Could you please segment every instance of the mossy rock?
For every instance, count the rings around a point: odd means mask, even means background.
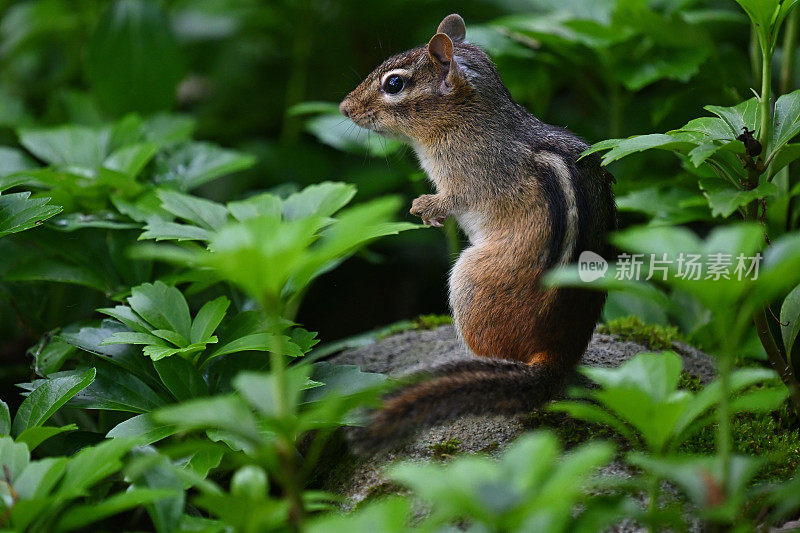
[[[320,482],[323,489],[342,494],[347,500],[345,507],[353,507],[363,500],[385,492],[387,480],[382,473],[385,466],[397,460],[447,460],[455,454],[497,454],[522,433],[535,427],[547,426],[555,428],[569,446],[594,438],[615,438],[610,430],[565,420],[564,416],[541,410],[526,416],[512,416],[497,414],[471,415],[443,421],[438,425],[426,429],[408,442],[398,444],[394,449],[370,456],[357,457],[344,453],[334,457],[339,466],[334,466]],[[433,367],[443,363],[474,357],[466,349],[457,336],[454,327],[448,324],[431,329],[416,327],[382,338],[375,338],[365,345],[346,350],[328,359],[333,364],[358,364],[364,371],[384,373],[394,377],[400,377]],[[609,334],[595,333],[581,364],[592,366],[616,367],[640,352],[652,349],[637,342],[621,339]],[[675,340],[671,348],[681,355],[687,375],[682,380],[687,388],[696,387],[714,378],[714,359],[687,345]]]

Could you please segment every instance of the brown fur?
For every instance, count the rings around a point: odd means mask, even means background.
[[[575,260],[583,249],[606,255],[605,234],[617,224],[609,176],[595,157],[577,158],[588,145],[568,131],[541,122],[512,100],[489,57],[479,48],[464,41],[463,19],[451,14],[442,23],[429,44],[389,58],[366,78],[340,105],[341,112],[361,126],[410,142],[437,191],[415,199],[410,210],[427,224],[438,226],[449,216],[454,216],[471,241],[453,267],[450,278],[450,301],[457,329],[472,352],[486,359],[449,365],[434,370],[432,379],[409,386],[391,396],[359,438],[368,443],[387,442],[407,435],[411,427],[432,423],[443,417],[469,412],[526,410],[551,398],[585,350],[604,302],[604,294],[584,290],[544,288],[538,281],[549,268]],[[403,78],[403,90],[391,95],[384,81],[395,74]]]

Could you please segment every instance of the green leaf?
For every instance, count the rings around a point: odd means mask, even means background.
[[[690,121],[680,129],[669,133],[688,132],[694,132],[701,133],[707,137],[707,139],[698,139],[699,142],[716,141],[723,141],[727,142],[736,140],[739,133],[734,132],[728,122],[719,117],[700,117]]]
[[[123,305],[118,305],[113,308],[105,308],[97,309],[98,312],[105,314],[120,321],[136,332],[148,334],[151,328],[142,318],[135,314],[131,308]]]
[[[191,329],[190,342],[194,343],[206,341],[211,337],[223,319],[231,302],[225,296],[220,296],[214,300],[208,302],[201,307],[194,319]]]
[[[51,198],[38,198],[30,199],[30,191],[11,194],[0,195],[0,237],[33,228],[62,211],[62,207],[48,204]]]
[[[159,164],[154,179],[157,183],[170,183],[185,191],[190,190],[219,177],[250,168],[255,164],[255,158],[251,155],[224,149],[209,143],[194,142],[180,148],[173,153],[164,161]]]
[[[761,109],[757,98],[752,98],[733,107],[723,107],[710,105],[703,107],[720,117],[729,127],[734,138],[740,135],[745,127],[754,131],[754,136],[758,137],[760,130],[760,125]]]
[[[0,399],[0,436],[5,435],[10,435],[11,431],[11,420],[9,408],[6,402]]]
[[[608,426],[627,439],[630,443],[637,443],[636,435],[622,422],[606,411],[595,405],[583,402],[573,401],[559,401],[548,406],[548,410],[556,412],[563,412],[574,418],[597,424]]]
[[[171,489],[132,488],[126,491],[115,494],[98,503],[77,505],[66,511],[61,517],[56,526],[56,531],[67,531],[84,527],[92,523],[100,521],[105,518],[133,508],[146,505],[164,499],[176,496],[179,491]]]
[[[773,125],[774,129],[771,141],[772,146],[769,151],[772,152],[780,149],[800,133],[800,89],[791,93],[782,95],[776,101],[774,110]]]
[[[14,488],[20,501],[44,498],[49,495],[63,475],[68,459],[64,457],[57,458],[47,458],[29,463],[14,482]]]
[[[157,192],[162,208],[176,216],[203,228],[209,230],[217,230],[226,223],[228,216],[228,210],[219,203],[175,191],[162,189]]]
[[[602,164],[605,165],[634,153],[656,148],[664,150],[687,151],[694,148],[695,144],[690,135],[683,133],[676,134],[652,134],[630,137],[626,139],[612,139],[597,143],[582,153],[581,157],[600,151],[609,150],[602,158]]]
[[[135,416],[118,424],[106,434],[106,438],[119,438],[136,437],[140,440],[140,444],[143,446],[156,442],[175,433],[176,431],[173,425],[156,423],[149,413],[143,413]]]
[[[29,428],[23,431],[17,436],[16,441],[27,444],[29,450],[33,451],[39,444],[52,437],[59,434],[70,431],[74,431],[78,429],[77,425],[73,424],[58,427],[45,426]]]
[[[217,357],[228,354],[246,351],[260,351],[278,353],[292,357],[301,357],[303,353],[298,346],[294,344],[288,336],[284,336],[268,333],[256,333],[244,336],[221,345],[211,353],[206,356],[203,365],[207,364],[211,360]]]
[[[182,294],[177,288],[168,286],[162,282],[158,281],[152,284],[146,283],[135,287],[131,290],[132,294],[128,299],[128,303],[135,312],[157,329],[175,331],[187,339],[191,336],[191,319],[188,306]]]
[[[102,342],[101,345],[123,344],[144,345],[156,345],[167,346],[161,338],[147,333],[131,332],[118,332]]]
[[[157,386],[159,381],[151,362],[142,356],[140,350],[131,345],[105,345],[101,343],[117,332],[127,331],[127,327],[113,320],[103,320],[99,327],[85,327],[73,326],[66,328],[59,333],[58,338],[85,351],[92,353],[138,377],[150,385]]]
[[[154,143],[140,143],[124,147],[115,151],[108,156],[103,163],[103,167],[115,171],[122,173],[132,178],[136,178],[141,172],[150,160],[154,157],[158,150],[158,146]]]
[[[361,506],[351,513],[345,515],[337,513],[327,513],[314,519],[308,526],[307,531],[311,533],[327,533],[353,531],[370,531],[375,530],[377,525],[382,533],[402,533],[407,531],[407,520],[411,513],[410,501],[396,496],[387,496]]]
[[[49,281],[61,283],[66,283],[84,286],[105,293],[109,288],[106,281],[100,273],[84,265],[71,264],[59,259],[55,258],[37,256],[28,260],[24,260],[17,264],[6,272],[5,279],[11,281]]]
[[[164,384],[176,400],[181,401],[192,399],[208,395],[208,387],[201,374],[197,371],[192,363],[181,357],[177,356],[167,357],[154,362],[155,368],[162,380]]]
[[[129,451],[139,443],[137,438],[118,438],[117,439],[107,440],[94,446],[83,448],[72,457],[68,463],[65,474],[58,488],[58,494],[64,496],[68,495],[73,496],[81,494],[86,489],[91,487],[96,483],[119,470],[122,466],[121,458]]]
[[[791,354],[795,343],[800,332],[800,283],[787,295],[784,301],[780,312],[781,332],[784,346],[787,354]]]
[[[276,384],[274,375],[270,374],[251,372],[240,372],[233,381],[233,386],[252,406],[266,416],[277,417],[281,415],[276,409],[280,402],[278,395],[280,388]],[[295,411],[302,391],[307,387],[310,368],[305,365],[291,366],[285,373],[285,380],[286,386],[285,395],[283,399],[290,413]]]
[[[646,214],[651,217],[650,225],[676,225],[699,220],[709,220],[710,216],[705,199],[699,198],[696,192],[676,187],[672,187],[664,189],[657,187],[649,187],[634,190],[616,199],[618,210],[623,211],[632,211]],[[703,205],[696,205],[692,202],[701,203]]]
[[[3,478],[8,478],[13,483],[30,463],[30,453],[26,444],[22,443],[15,443],[13,439],[9,436],[0,437],[0,464],[9,471],[3,473]]]
[[[164,400],[150,387],[137,377],[115,366],[98,362],[97,375],[93,383],[78,394],[71,403],[84,408],[93,409],[115,410],[136,413],[143,413],[151,411],[165,404]]]
[[[306,392],[303,398],[303,402],[309,402],[322,401],[333,396],[341,396],[354,395],[367,390],[382,386],[386,383],[387,375],[376,373],[362,372],[357,365],[334,365],[328,362],[314,363],[311,378],[316,382],[321,382],[322,386],[312,388]]]
[[[160,146],[165,146],[172,145],[179,142],[190,140],[194,131],[196,124],[195,119],[188,115],[183,115],[172,113],[161,113],[148,117],[143,124],[143,136],[146,141],[154,143]]]
[[[199,240],[200,241],[208,241],[212,238],[213,233],[205,229],[196,226],[165,221],[158,218],[151,218],[145,226],[145,230],[139,237],[140,240],[152,239],[158,241],[166,240],[187,241]]]
[[[109,141],[107,133],[80,126],[64,126],[50,129],[20,129],[18,133],[21,144],[34,155],[46,163],[55,166],[73,166],[94,169],[100,166],[106,155]]]
[[[23,402],[20,406],[15,417],[12,429],[13,434],[19,435],[27,429],[40,426],[45,422],[62,406],[79,392],[88,386],[95,378],[96,370],[92,368],[80,374],[74,374],[45,380],[43,384],[34,390]]]
[[[350,202],[356,193],[356,188],[349,184],[333,182],[324,182],[306,187],[301,191],[293,194],[283,201],[283,215],[288,221],[312,216],[329,217]]]
[[[228,203],[227,208],[236,220],[242,222],[249,219],[257,218],[263,216],[271,218],[280,219],[282,215],[283,205],[280,197],[267,193],[263,193],[252,197],[242,201]]]
[[[0,176],[5,176],[34,168],[37,166],[35,162],[20,150],[14,148],[4,147],[0,147]],[[4,191],[3,181],[0,179],[0,192]]]
[[[111,4],[108,10],[98,23],[86,49],[86,71],[93,94],[105,111],[118,116],[132,111],[146,114],[173,108],[177,84],[184,75],[185,67],[180,49],[171,30],[170,22],[159,3],[142,0],[122,0]]]
[[[189,344],[189,340],[176,332],[171,330],[160,330],[156,329],[152,330],[152,334],[180,348],[186,348]],[[152,343],[158,345],[156,346],[161,346],[161,343]]]
[[[141,450],[138,455],[152,464],[139,475],[129,473],[128,478],[133,481],[133,488],[168,489],[174,491],[174,496],[151,503],[146,506],[148,513],[152,519],[156,532],[170,532],[179,530],[181,518],[184,513],[186,502],[185,483],[179,475],[178,470],[166,456],[159,456],[153,448]]]
[[[730,405],[731,413],[743,412],[754,413],[768,413],[776,410],[784,403],[790,393],[786,387],[780,387],[778,388],[768,388],[744,393],[733,399]]]
[[[227,395],[186,401],[178,405],[162,408],[152,414],[153,418],[156,422],[173,425],[182,430],[211,428],[229,431],[255,444],[263,442],[255,419],[246,403],[237,396]]]
[[[605,388],[631,387],[644,392],[655,401],[661,401],[667,399],[671,393],[676,390],[680,375],[682,364],[680,357],[672,351],[660,352],[662,353],[644,352],[623,363],[619,368],[583,367],[579,370],[591,379]]]
[[[699,187],[704,191],[713,215],[716,216],[728,217],[741,207],[746,205],[755,200],[778,194],[778,189],[774,182],[769,182],[765,181],[753,190],[741,190],[734,187],[729,183],[716,178],[708,178],[699,180]]]
[[[793,143],[789,144],[786,144],[772,154],[773,158],[770,164],[771,175],[774,175],[783,168],[800,158],[800,143]]]
[[[720,401],[722,390],[720,381],[716,380],[703,388],[695,397],[676,425],[675,430],[679,434],[688,428],[695,421]],[[729,378],[729,388],[732,395],[746,388],[759,383],[774,380],[776,376],[773,370],[758,368],[746,368],[733,371]],[[680,437],[684,438],[691,435],[681,433]]]

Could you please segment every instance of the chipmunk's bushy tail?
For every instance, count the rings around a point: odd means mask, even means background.
[[[368,426],[353,429],[348,436],[355,452],[362,453],[384,449],[409,437],[417,431],[441,421],[469,414],[497,413],[512,414],[531,411],[554,397],[562,388],[566,372],[562,368],[543,362],[530,365],[513,361],[485,359],[452,362],[442,365],[428,372],[428,379],[403,387],[386,398],[382,407],[374,413]]]

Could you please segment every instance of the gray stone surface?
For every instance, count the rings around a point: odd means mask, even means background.
[[[428,460],[433,456],[433,446],[454,439],[459,441],[459,453],[470,453],[485,451],[496,453],[524,431],[523,416],[489,415],[473,415],[447,421],[421,432],[418,436],[390,451],[371,456],[351,457],[335,467],[330,477],[324,481],[324,488],[345,496],[350,504],[345,507],[353,506],[384,486],[386,482],[380,473],[386,465],[399,459]],[[328,359],[332,364],[356,364],[364,371],[385,373],[396,378],[447,362],[473,357],[457,337],[453,326],[443,326],[433,330],[416,330],[400,333],[361,347],[344,351]],[[581,364],[603,367],[615,367],[647,348],[634,342],[626,342],[606,334],[595,334]],[[687,345],[675,342],[672,348],[683,357],[684,370],[706,382],[714,377],[714,363],[711,357]],[[636,530],[622,527],[624,531]]]

